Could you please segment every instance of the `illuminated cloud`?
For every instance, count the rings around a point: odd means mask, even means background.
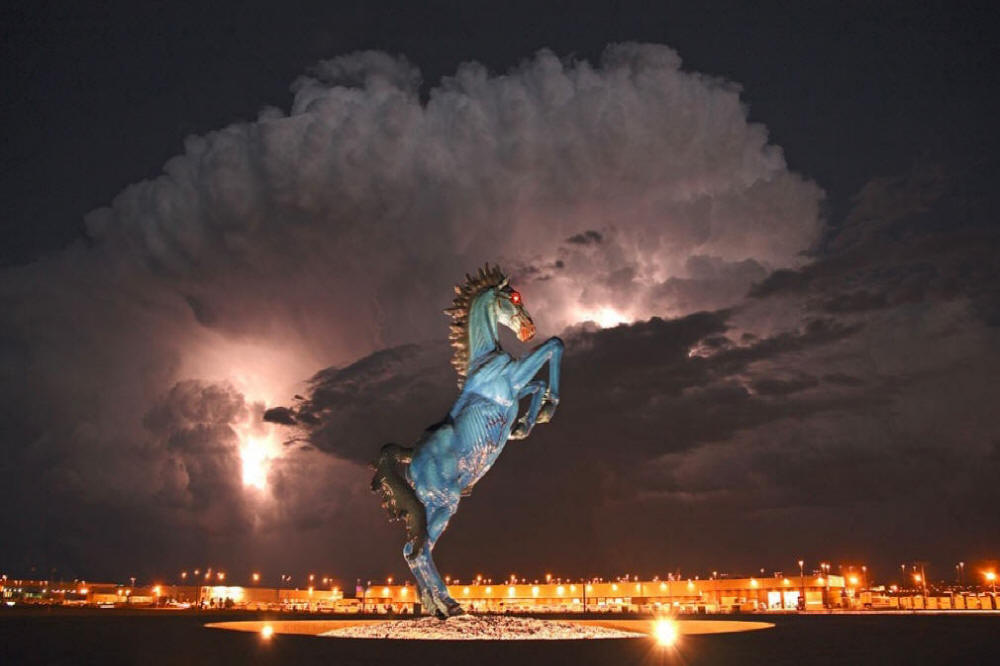
[[[497,259],[530,285],[531,302],[546,309],[554,331],[574,322],[578,313],[614,308],[629,319],[690,311],[699,284],[725,281],[725,294],[713,299],[731,302],[766,271],[801,265],[801,255],[818,241],[820,188],[787,170],[780,148],[768,144],[766,128],[748,121],[735,84],[681,70],[678,54],[661,45],[610,46],[599,65],[561,60],[545,50],[501,77],[471,62],[430,90],[426,103],[418,95],[419,75],[408,62],[369,52],[323,61],[296,82],[290,112],[266,109],[257,120],[187,140],[185,152],[166,163],[164,176],[128,187],[109,207],[89,214],[86,224],[95,243],[140,263],[181,299],[201,325],[234,333],[292,335],[339,357],[424,337],[440,332],[432,305],[446,299],[448,286],[469,267]]]
[[[666,46],[626,44],[609,47],[598,63],[564,60],[544,50],[502,75],[471,62],[420,94],[418,71],[405,60],[367,51],[321,62],[294,83],[290,109],[264,109],[257,119],[186,139],[183,152],[165,163],[162,175],[130,186],[86,219],[87,241],[23,267],[5,269],[0,287],[0,336],[7,379],[0,386],[4,427],[12,442],[7,464],[44,472],[61,505],[85,506],[91,517],[128,508],[132,530],[156,524],[194,530],[189,542],[146,540],[152,553],[193,552],[239,533],[272,535],[284,525],[313,525],[349,506],[362,516],[367,437],[361,405],[351,418],[349,393],[316,423],[343,422],[341,458],[331,473],[302,442],[284,443],[293,434],[260,419],[267,408],[294,405],[288,397],[301,392],[316,405],[328,371],[305,383],[320,368],[370,368],[377,351],[444,337],[446,322],[440,313],[457,278],[488,260],[508,268],[545,334],[590,320],[601,327],[731,305],[773,269],[798,270],[820,237],[820,187],[789,170],[763,125],[749,122],[737,85],[682,69],[679,56]],[[402,441],[435,404],[444,410],[451,394],[407,404],[385,428]],[[30,542],[65,523],[55,515],[41,527],[13,517],[5,524]],[[422,347],[414,353],[430,384],[447,378],[448,366]],[[316,503],[313,474],[330,474],[343,489]],[[386,376],[378,380],[387,390],[419,395],[426,385]],[[26,490],[18,484],[4,491],[11,502]]]

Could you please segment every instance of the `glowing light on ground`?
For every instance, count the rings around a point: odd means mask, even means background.
[[[274,633],[274,630],[272,626],[268,624],[263,626],[260,631],[262,639],[267,640],[271,639]]]
[[[674,645],[678,638],[678,628],[675,622],[671,620],[665,620],[661,619],[656,621],[654,625],[654,636],[658,644],[662,646],[669,647]]]

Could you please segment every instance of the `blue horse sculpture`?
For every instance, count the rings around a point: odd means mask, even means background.
[[[509,440],[527,438],[535,424],[549,422],[559,402],[559,374],[564,342],[554,336],[517,361],[502,350],[498,338],[498,324],[513,330],[521,341],[533,339],[536,329],[519,295],[499,268],[487,265],[455,288],[454,306],[443,311],[452,317],[450,340],[454,350],[452,362],[458,374],[460,395],[443,421],[430,427],[412,449],[392,444],[384,445],[376,462],[372,490],[381,495],[392,520],[403,520],[407,529],[407,541],[402,552],[416,580],[423,612],[443,618],[464,613],[459,603],[450,596],[432,559],[432,550],[457,509],[460,500],[490,468]],[[533,379],[547,361],[549,365],[548,381]],[[517,418],[521,398],[532,397],[523,417]]]

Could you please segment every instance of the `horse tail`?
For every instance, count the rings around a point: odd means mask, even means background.
[[[425,507],[420,501],[413,488],[398,470],[398,464],[407,464],[412,461],[414,449],[386,443],[382,448],[377,459],[372,465],[375,473],[371,483],[371,490],[382,498],[382,507],[389,513],[390,521],[403,520],[407,533],[407,539],[412,545],[411,552],[413,556],[419,553],[427,539],[427,531]]]

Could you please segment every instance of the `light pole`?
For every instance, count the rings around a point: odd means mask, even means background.
[[[804,560],[798,559],[798,564],[800,568],[800,579],[801,597],[800,610],[805,611],[807,607],[806,604],[806,591],[804,581]]]
[[[830,563],[821,563],[821,569],[823,572],[824,580],[823,603],[824,607],[828,607],[830,603],[829,598],[829,588],[830,586],[829,581]]]
[[[992,593],[995,597],[996,593],[996,580],[997,576],[995,572],[990,571],[985,573],[985,577],[988,582],[991,583],[992,589]]]

